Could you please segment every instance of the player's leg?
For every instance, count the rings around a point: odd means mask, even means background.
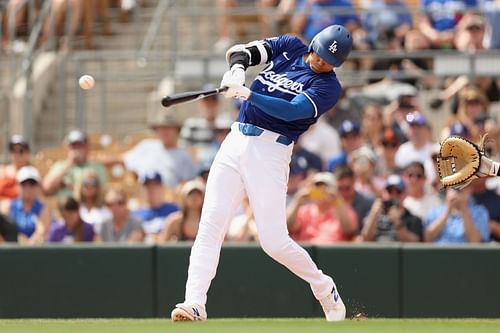
[[[237,153],[239,140],[230,133],[220,150],[211,167],[208,178],[199,229],[191,251],[186,287],[185,302],[177,305],[172,314],[173,321],[190,320],[202,320],[206,319],[205,305],[210,284],[216,273],[221,247],[228,224],[234,215],[235,211],[241,204],[244,192],[242,180],[238,170]]]
[[[322,304],[328,320],[342,320],[345,316],[345,308],[339,296],[332,278],[323,273],[316,265],[307,252],[289,237],[286,222],[286,194],[288,174],[288,166],[292,148],[268,141],[256,140],[256,144],[252,147],[254,151],[249,153],[248,157],[249,161],[242,170],[245,185],[254,215],[260,242],[263,249],[267,254],[301,278],[309,283],[314,295]]]

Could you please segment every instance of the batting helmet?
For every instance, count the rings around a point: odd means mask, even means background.
[[[331,25],[321,31],[315,35],[309,46],[309,52],[315,51],[321,58],[334,67],[339,67],[345,60],[351,51],[353,42],[351,33],[344,27],[340,25]]]

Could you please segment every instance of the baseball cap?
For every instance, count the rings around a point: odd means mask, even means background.
[[[306,158],[302,156],[297,157],[293,155],[292,156],[290,164],[290,175],[294,175],[305,174],[305,171],[306,173],[308,167],[308,163]]]
[[[407,121],[409,125],[426,125],[427,123],[426,119],[421,112],[411,112],[406,115],[406,121]]]
[[[205,190],[205,186],[201,181],[197,180],[190,180],[185,183],[181,188],[180,193],[183,197],[185,197],[190,193],[195,190],[199,190],[202,194]]]
[[[8,148],[9,146],[9,151],[13,151],[12,150],[15,145],[19,145],[28,150],[29,150],[29,145],[28,141],[21,135],[19,134],[15,134],[10,137]]]
[[[333,174],[329,172],[318,172],[320,173],[316,173],[313,177],[313,183],[316,184],[323,184],[327,185],[331,187],[335,187],[336,186],[336,182],[335,178]]]
[[[391,187],[393,187],[397,188],[400,192],[402,192],[406,189],[405,188],[404,182],[400,175],[396,174],[391,174],[386,180],[385,185],[385,189],[387,189]]]
[[[41,180],[40,174],[36,168],[32,166],[24,166],[17,172],[16,179],[18,183],[22,183],[28,180],[35,180],[38,184]]]
[[[153,129],[160,127],[173,127],[180,128],[181,124],[175,115],[171,112],[161,112],[160,114],[156,115],[152,121],[150,123],[150,127]]]
[[[460,122],[455,122],[449,126],[449,131],[450,135],[454,135],[463,137],[467,137],[466,138],[470,136],[470,133],[468,129],[465,125]]]
[[[80,143],[87,143],[87,136],[83,131],[76,129],[71,131],[70,131],[67,136],[67,140],[69,144]]]
[[[152,181],[160,183],[162,183],[162,177],[160,173],[156,171],[150,171],[148,172],[142,173],[139,177],[139,182],[143,185],[147,183],[148,182]]]
[[[339,132],[340,136],[344,136],[351,133],[356,133],[357,135],[360,131],[360,125],[356,122],[349,120],[344,120],[341,124],[339,130]]]

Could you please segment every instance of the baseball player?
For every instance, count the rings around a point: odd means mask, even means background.
[[[321,115],[333,107],[341,95],[341,86],[333,69],[344,62],[352,48],[352,34],[342,26],[334,25],[326,28],[316,35],[308,47],[297,38],[286,35],[232,46],[225,55],[231,69],[223,75],[221,85],[229,88],[224,94],[226,98],[236,97],[243,100],[239,115],[217,154],[209,174],[199,230],[191,251],[186,288],[185,301],[177,305],[170,315],[173,321],[207,320],[205,307],[209,286],[216,273],[221,247],[228,224],[246,193],[253,211],[261,247],[270,256],[310,284],[313,293],[322,305],[327,321],[339,321],[345,319],[346,310],[333,279],[319,270],[307,252],[289,237],[286,221],[286,197],[289,166],[293,144]],[[246,68],[260,64],[268,64],[257,76],[250,88],[244,86]]]

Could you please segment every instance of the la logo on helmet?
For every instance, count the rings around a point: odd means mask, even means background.
[[[337,42],[335,39],[332,44],[328,47],[329,51],[333,54],[337,51]]]

